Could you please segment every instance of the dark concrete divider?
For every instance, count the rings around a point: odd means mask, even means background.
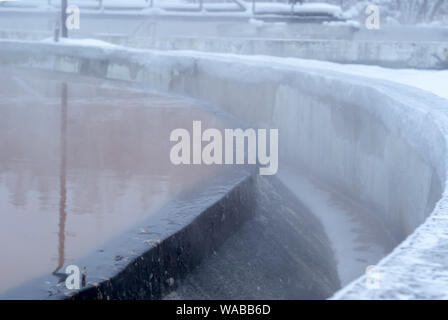
[[[207,209],[201,212],[197,212],[198,216],[190,223],[180,230],[159,243],[155,243],[154,247],[142,253],[108,280],[81,290],[70,298],[74,299],[159,299],[176,288],[179,281],[183,278],[208,257],[231,235],[239,230],[243,224],[254,216],[255,210],[255,193],[254,178],[249,176]]]

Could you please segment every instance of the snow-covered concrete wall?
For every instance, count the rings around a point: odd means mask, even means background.
[[[448,261],[446,257],[448,221],[445,186],[447,156],[446,152],[448,120],[446,112],[447,101],[423,91],[384,81],[349,75],[330,70],[314,69],[283,62],[279,58],[234,56],[193,52],[166,52],[135,50],[92,42],[70,42],[61,44],[2,41],[0,45],[0,59],[2,63],[72,72],[116,79],[138,81],[156,89],[191,96],[219,106],[254,127],[270,127],[279,129],[280,149],[280,171],[283,162],[306,169],[321,180],[366,205],[381,217],[400,240],[407,239],[379,264],[381,281],[380,289],[370,290],[364,286],[364,278],[360,278],[336,294],[334,298],[447,298],[448,276],[446,272]]]
[[[155,37],[143,38],[135,37],[102,35],[101,38],[107,41],[132,47],[162,50],[195,50],[211,52],[257,55],[269,55],[283,57],[290,57],[330,61],[340,63],[371,64],[394,68],[441,69],[448,69],[448,43],[435,41],[374,41],[364,40],[358,41],[334,39],[259,39],[255,38],[221,37]]]

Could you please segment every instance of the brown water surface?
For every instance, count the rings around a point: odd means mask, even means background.
[[[215,117],[187,101],[159,94],[152,94],[109,82],[74,76],[32,71],[0,69],[2,76],[0,80],[0,293],[32,278],[58,270],[80,256],[93,250],[114,235],[149,215],[184,190],[205,179],[213,169],[205,166],[173,166],[168,158],[172,144],[169,140],[170,132],[176,128],[191,129],[193,120],[200,120],[208,127],[219,127],[219,122]]]

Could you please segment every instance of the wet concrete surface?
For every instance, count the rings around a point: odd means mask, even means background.
[[[176,290],[166,296],[167,300],[188,299],[324,299],[329,297],[339,288],[344,286],[363,274],[368,266],[374,265],[400,242],[388,231],[388,227],[374,213],[335,190],[321,183],[299,168],[289,165],[280,167],[279,172],[275,178],[259,178],[257,202],[255,216],[230,238],[208,259],[200,265],[180,283]]]
[[[321,223],[314,214],[306,207],[274,176],[258,177],[256,185],[256,204],[254,217],[246,223],[207,259],[178,284],[177,289],[165,296],[165,300],[190,299],[291,299],[326,299],[340,287],[335,258],[330,242]]]
[[[149,93],[110,82],[75,76],[26,70],[0,69],[2,76],[0,85],[0,294],[33,278],[47,274],[65,272],[62,268],[96,248],[118,233],[151,214],[182,192],[207,179],[214,168],[207,166],[173,166],[168,155],[172,144],[169,140],[170,132],[177,128],[191,128],[193,120],[202,120],[207,126],[219,128],[222,124],[216,117],[188,101],[159,94]]]

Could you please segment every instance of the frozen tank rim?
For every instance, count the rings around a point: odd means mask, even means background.
[[[333,85],[338,83],[342,85],[349,83],[357,84],[359,90],[361,80],[363,91],[352,92],[351,100],[356,96],[360,97],[367,95],[371,92],[376,92],[382,94],[384,100],[377,102],[372,100],[372,104],[377,104],[376,108],[370,108],[366,106],[362,106],[366,111],[380,119],[388,125],[388,129],[399,134],[413,147],[427,146],[424,142],[431,141],[427,136],[433,132],[425,132],[425,136],[421,136],[421,131],[415,130],[414,125],[415,121],[406,121],[406,118],[419,121],[423,118],[426,121],[437,122],[437,127],[430,130],[439,130],[445,134],[448,132],[445,121],[448,117],[445,111],[448,106],[448,100],[444,99],[424,90],[392,81],[366,78],[362,76],[352,75],[342,78],[344,73],[339,71],[316,69],[311,67],[295,66],[281,60],[283,59],[263,56],[247,57],[236,55],[213,54],[190,51],[171,51],[166,54],[175,57],[185,56],[195,62],[200,61],[203,71],[212,74],[218,74],[222,77],[232,80],[260,83],[267,80],[280,82],[287,79],[296,83],[293,71],[300,72],[309,79],[309,83],[316,82],[316,76],[325,81],[332,81]],[[421,157],[429,159],[431,163],[439,163],[436,169],[440,176],[444,177],[446,172],[443,158],[439,158],[439,151],[433,149],[439,147],[430,145],[427,149],[420,153]],[[244,62],[250,66],[256,66],[260,62],[276,62],[265,66],[263,70],[250,74],[243,69],[241,71],[238,66],[232,67],[233,60]],[[228,72],[225,68],[215,66],[214,62],[216,58],[226,63],[229,69],[234,68],[238,72]],[[319,85],[306,87],[312,92],[321,95],[326,95],[320,91]],[[293,74],[277,76],[271,70],[283,70]],[[403,113],[402,111],[410,108],[414,111]],[[157,51],[149,51],[155,55],[157,55]],[[387,108],[387,112],[382,112],[383,108]],[[172,65],[177,67],[176,62]],[[179,71],[184,67],[180,66]],[[165,55],[165,51],[160,54]]]
[[[131,48],[113,44],[101,40],[85,39],[72,39],[66,40],[56,43],[49,39],[40,41],[0,39],[3,49],[8,49],[14,51],[20,51],[25,49],[20,47],[22,46],[38,54],[52,54],[60,52],[66,56],[77,57],[82,57],[94,59],[111,59],[115,62],[120,62],[127,63],[132,62],[142,64],[152,55],[165,55],[173,58],[177,57],[185,59],[188,58],[205,60],[205,59],[225,61],[235,60],[247,64],[265,63],[268,62],[270,68],[285,68],[289,70],[315,71],[320,74],[324,72],[328,74],[343,75],[345,72],[331,70],[328,68],[317,68],[302,65],[304,61],[310,61],[311,64],[314,60],[303,59],[288,57],[279,57],[260,55],[246,55],[227,53],[217,53],[186,50],[162,50]],[[366,79],[366,77],[349,74],[351,78],[355,78]],[[72,52],[66,50],[72,48]],[[30,43],[34,46],[29,47]],[[376,79],[367,79],[370,81]]]
[[[438,219],[442,221],[443,222],[445,213],[444,212],[444,207],[439,204],[443,201],[439,201],[439,202],[436,207],[435,211],[437,211],[437,214],[432,213],[432,215],[434,219],[432,219],[431,215],[423,225],[421,225],[419,229],[423,229],[423,227],[428,227],[428,219],[429,220],[433,220]],[[430,244],[429,247],[427,243],[424,247],[416,248],[410,248],[419,251],[425,250],[429,248],[430,249],[435,249],[434,245]],[[434,230],[429,230],[433,232],[432,233],[436,232],[440,233],[441,229],[436,226],[435,226]],[[446,125],[446,120],[444,120],[445,118],[441,119],[438,120],[442,122],[441,125]],[[405,297],[407,294],[412,297],[412,289],[409,294],[409,292],[405,293]],[[403,245],[398,248],[402,249],[406,249]],[[429,235],[429,231],[428,229],[425,235],[427,236]],[[429,97],[427,102],[433,100]],[[445,142],[446,140],[446,134],[444,134]],[[444,197],[442,200],[446,197],[445,191],[444,193]],[[444,240],[444,237],[441,237],[440,240]],[[390,256],[389,256],[391,259],[395,257]],[[405,276],[409,276],[409,274],[405,274]],[[399,258],[400,255],[395,255]],[[399,295],[401,293],[395,293],[396,295],[398,294]],[[447,132],[444,130],[442,130],[442,132]],[[417,232],[413,234],[416,236]],[[406,263],[405,266],[409,266]],[[438,129],[440,130],[440,126]],[[440,109],[443,110],[443,108]],[[440,149],[439,152],[440,154]],[[358,284],[360,283],[359,281]]]
[[[276,57],[261,55],[252,55],[248,56],[237,54],[225,53],[227,54],[186,50],[161,50],[130,48],[112,44],[100,40],[78,39],[71,39],[67,41],[59,43],[55,43],[49,39],[42,41],[37,41],[0,39],[0,43],[12,45],[10,49],[14,50],[14,46],[18,46],[32,44],[38,48],[31,48],[31,50],[41,53],[55,54],[54,50],[59,51],[67,56],[91,58],[97,58],[110,59],[115,62],[129,63],[131,61],[137,64],[146,66],[151,64],[151,57],[166,56],[173,58],[179,57],[180,59],[205,60],[227,62],[238,61],[247,65],[255,65],[261,63],[269,63],[268,69],[313,72],[317,75],[334,75],[334,77],[339,77],[347,74],[342,71],[331,70],[330,67],[313,67],[314,60],[302,59],[287,57]],[[381,84],[397,85],[396,81],[388,80],[373,79],[358,75],[348,74],[350,76],[343,81],[355,79]],[[253,78],[243,80],[251,82],[260,80]],[[310,61],[311,66],[304,66],[305,61]],[[403,84],[398,84],[407,88],[412,88],[411,86]],[[82,48],[85,52],[80,52],[77,48]],[[66,51],[71,47],[73,52]],[[227,77],[235,77],[231,73]]]
[[[102,243],[88,253],[73,261],[66,261],[64,267],[71,264],[79,266],[87,266],[87,286],[78,290],[69,290],[58,284],[57,278],[51,275],[50,271],[45,275],[30,280],[1,294],[0,299],[67,299],[82,291],[108,281],[124,271],[129,265],[139,260],[146,253],[161,244],[167,239],[184,229],[218,203],[226,200],[229,194],[248,183],[249,179],[255,174],[254,169],[247,166],[239,166],[235,168],[219,169],[210,180],[199,184],[187,191],[182,192],[177,198],[169,202],[150,216],[142,219],[130,227]]]
[[[446,112],[448,105],[448,100],[421,89],[391,81],[379,79],[372,79],[356,75],[344,77],[344,73],[339,71],[316,69],[311,67],[295,66],[281,61],[281,58],[275,58],[276,65],[270,65],[263,71],[257,73],[257,79],[253,75],[247,82],[261,82],[270,77],[270,70],[296,71],[301,72],[312,85],[306,86],[306,90],[325,97],[325,93],[320,90],[319,84],[327,82],[333,85],[341,85],[341,89],[345,84],[356,84],[357,91],[350,92],[350,99],[356,100],[375,92],[380,93],[384,99],[379,102],[371,101],[371,105],[375,104],[376,108],[361,105],[366,111],[380,119],[387,125],[389,130],[399,133],[412,147],[422,146],[421,131],[416,131],[413,127],[415,122],[403,120],[412,116],[418,121],[422,117],[427,120],[438,124],[437,129],[444,133],[448,133],[445,121],[448,117]],[[205,72],[218,72],[220,76],[232,79],[241,79],[231,73],[226,73],[220,68],[213,68],[213,58],[208,58]],[[424,158],[430,157],[431,163],[443,161],[434,150],[428,150],[419,154]],[[287,79],[297,85],[304,85],[305,81],[297,82],[293,74],[287,74],[273,79],[280,81]],[[250,61],[259,62],[270,61],[272,57],[256,56]],[[445,168],[443,164],[436,168],[441,176],[445,176]],[[412,114],[408,112],[404,113],[401,111],[412,108]],[[243,61],[245,57],[239,56],[233,58]],[[411,138],[408,133],[415,133]],[[423,141],[431,141],[424,137]],[[381,112],[386,108],[388,112]],[[359,91],[360,86],[363,90]]]
[[[134,49],[113,45],[102,41],[86,42],[85,46],[76,40],[72,40],[65,44],[56,44],[47,41],[41,42],[31,42],[35,44],[44,43],[58,47],[76,47],[80,46],[91,52],[80,52],[76,50],[73,53],[64,51],[64,55],[76,57],[83,56],[87,58],[98,58],[111,59],[111,61],[120,63],[120,61],[125,63],[131,61],[139,65],[146,66],[150,66],[152,62],[152,56],[156,57],[160,55],[165,55],[174,58],[179,57],[179,59],[191,59],[195,64],[199,61],[209,60],[212,64],[215,59],[224,62],[238,61],[243,62],[247,65],[251,65],[259,63],[269,63],[268,69],[280,70],[299,71],[310,73],[317,75],[334,76],[333,79],[345,74],[344,72],[331,70],[324,68],[319,68],[304,66],[303,62],[307,60],[300,59],[262,56],[253,55],[249,57],[240,55],[231,54],[209,53],[185,50],[167,51],[163,51],[143,49]],[[374,79],[367,79],[362,76],[349,74],[351,75],[343,80],[347,82],[351,79],[367,81],[380,85],[387,84],[386,88],[391,85],[405,86],[409,90],[416,90],[408,85],[398,84],[393,81]],[[213,69],[213,65],[209,64],[210,70],[220,71],[221,75],[229,78],[236,77],[232,74],[222,74],[222,69]],[[257,76],[266,75],[271,78],[276,76],[268,72],[261,71]],[[249,82],[260,82],[260,79],[252,77],[243,80]],[[177,66],[182,70],[182,63],[178,62]],[[30,43],[27,41],[18,41],[18,43]],[[16,41],[6,40],[5,43]],[[53,48],[46,52],[52,53]],[[46,50],[45,45],[40,50]],[[275,78],[279,80],[285,77]],[[163,61],[156,61],[162,64]],[[311,64],[314,61],[310,60]]]

